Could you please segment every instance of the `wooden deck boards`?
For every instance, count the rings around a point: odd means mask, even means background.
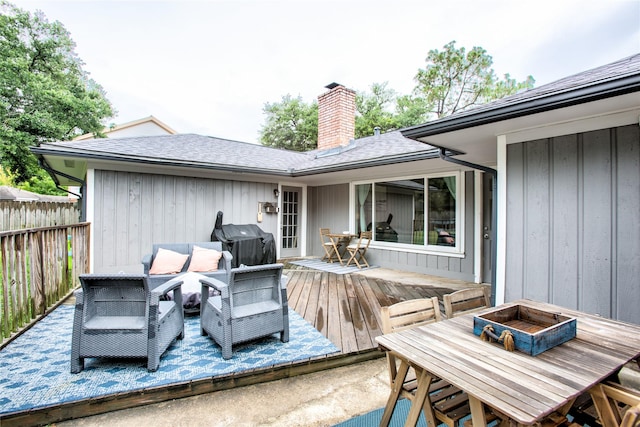
[[[358,353],[377,349],[375,337],[381,335],[380,308],[404,300],[437,296],[441,300],[443,295],[454,291],[448,288],[403,284],[357,274],[338,275],[334,273],[297,269],[287,271],[289,305],[339,348],[343,354]]]

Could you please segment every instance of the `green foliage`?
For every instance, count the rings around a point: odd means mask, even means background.
[[[415,78],[417,85],[414,90],[414,94],[424,99],[430,113],[439,118],[515,93],[520,89],[533,87],[534,79],[530,76],[523,82],[518,83],[507,74],[503,80],[499,80],[491,67],[493,60],[482,47],[473,47],[468,53],[464,47],[456,49],[454,40],[444,46],[443,51],[433,50],[429,51],[426,61],[426,67],[419,70]]]
[[[375,127],[379,127],[382,132],[386,132],[397,128],[398,125],[394,114],[393,109],[396,98],[396,94],[394,90],[387,88],[388,82],[381,84],[377,83],[371,84],[371,93],[362,93],[358,92],[356,95],[356,106],[355,137],[359,138],[372,135]]]
[[[18,188],[38,194],[51,195],[60,195],[67,196],[67,192],[58,188],[52,179],[44,169],[38,169],[29,179],[18,184]]]
[[[534,79],[530,75],[524,82],[518,82],[507,74],[500,80],[491,67],[493,60],[484,49],[475,46],[468,53],[464,47],[457,49],[453,41],[444,46],[443,52],[436,50],[429,51],[424,69],[419,69],[415,78],[417,85],[411,95],[399,95],[385,83],[375,83],[370,86],[370,92],[356,93],[356,108],[355,137],[360,138],[373,135],[376,127],[385,132],[422,124],[434,118],[440,118],[497,99],[504,97],[534,86]],[[317,104],[306,105],[300,97],[293,99],[288,95],[279,103],[265,105],[264,111],[267,116],[267,122],[261,132],[261,143],[265,145],[301,151],[313,149],[317,147]]]
[[[264,112],[267,116],[266,122],[261,131],[260,141],[263,145],[297,151],[307,151],[317,148],[318,123],[318,106],[316,101],[310,104],[304,103],[301,97],[293,98],[289,95],[285,95],[279,103],[265,104]]]
[[[0,4],[0,154],[2,167],[14,177],[15,182],[21,183],[38,176],[39,166],[29,147],[38,145],[43,142],[72,139],[74,136],[90,132],[99,134],[103,128],[102,120],[113,115],[113,110],[101,87],[91,79],[82,68],[83,64],[74,51],[75,45],[68,32],[60,22],[50,23],[40,11],[33,14],[24,11],[3,0]]]

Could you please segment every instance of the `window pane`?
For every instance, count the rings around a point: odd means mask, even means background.
[[[456,222],[456,176],[433,178],[428,179],[429,188],[428,193],[428,245],[455,246]]]
[[[362,231],[367,231],[367,225],[371,223],[372,219],[372,195],[371,191],[372,185],[370,184],[355,185],[355,204],[356,232],[358,234]]]
[[[423,230],[424,226],[424,179],[413,179],[379,183],[375,183],[375,223],[374,240],[379,241],[395,242],[407,244],[424,244]]]

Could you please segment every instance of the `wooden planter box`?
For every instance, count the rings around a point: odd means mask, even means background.
[[[509,330],[513,335],[515,348],[530,355],[535,356],[553,347],[572,339],[576,336],[576,319],[555,313],[544,311],[523,305],[515,305],[513,306],[499,309],[480,315],[474,316],[474,334],[480,336],[485,325],[491,325],[496,335],[500,336],[504,330]]]

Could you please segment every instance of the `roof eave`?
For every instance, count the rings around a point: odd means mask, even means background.
[[[257,174],[277,176],[291,176],[289,171],[260,168],[250,168],[220,164],[204,164],[191,161],[170,161],[139,157],[122,156],[111,154],[104,154],[86,153],[75,151],[71,152],[64,150],[48,150],[41,147],[34,147],[30,150],[38,156],[70,156],[78,158],[101,161],[110,161],[131,163],[163,166],[196,168],[234,173],[249,174]]]
[[[470,114],[457,117],[456,116],[401,130],[402,135],[409,138],[416,139],[488,124],[572,106],[640,91],[640,75],[634,74],[623,78],[563,92],[493,109],[482,111],[476,114]]]
[[[291,171],[291,177],[297,177],[317,175],[329,173],[350,171],[356,169],[370,167],[386,166],[388,165],[402,163],[439,158],[439,147],[434,149],[411,154],[409,155],[404,154],[395,156],[359,161],[335,165],[322,166]]]

